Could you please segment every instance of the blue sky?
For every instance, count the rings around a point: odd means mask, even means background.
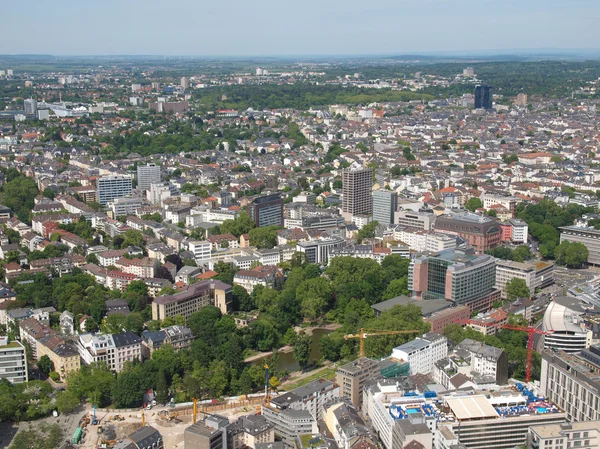
[[[251,1],[229,0],[181,0],[168,2],[164,0],[34,0],[4,2],[1,9],[0,54],[41,53],[64,55],[143,54],[168,55],[217,55],[372,54],[397,54],[421,52],[551,48],[600,48],[600,0],[298,0],[261,0]]]

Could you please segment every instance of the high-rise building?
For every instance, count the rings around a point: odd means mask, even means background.
[[[139,165],[137,168],[137,188],[140,190],[146,190],[150,189],[151,184],[161,182],[161,167],[158,165],[153,163],[149,163],[145,165]]]
[[[528,102],[528,95],[524,93],[519,93],[515,101],[515,104],[521,106],[526,106]]]
[[[394,214],[397,208],[398,198],[397,192],[385,190],[377,190],[372,193],[373,203],[373,220],[378,222],[383,225],[388,225],[394,223]]]
[[[474,68],[472,67],[467,67],[463,69],[463,75],[466,76],[471,77],[475,75]]]
[[[186,90],[189,89],[190,84],[189,82],[189,78],[186,76],[182,76],[180,80],[180,82],[181,88]]]
[[[500,291],[494,288],[496,276],[496,263],[494,258],[488,255],[475,255],[473,249],[462,250],[452,249],[430,255],[418,257],[412,261],[409,270],[408,289],[412,290],[413,296],[423,299],[445,299],[459,305],[467,306],[473,311],[490,309],[494,301],[500,299]]]
[[[341,396],[349,398],[353,406],[357,408],[361,407],[363,396],[363,388],[366,381],[370,380],[376,375],[380,373],[381,369],[378,361],[363,357],[359,359],[348,363],[338,368],[336,375],[336,383],[341,387]]]
[[[25,348],[23,344],[17,341],[10,341],[9,343],[8,337],[0,337],[0,379],[5,379],[12,383],[22,383],[28,381],[28,374]]]
[[[577,352],[591,346],[593,336],[592,325],[588,327],[586,317],[590,314],[594,314],[598,312],[598,308],[590,304],[584,303],[576,298],[565,296],[560,296],[555,298],[548,306],[544,314],[542,322],[542,329],[550,334],[544,336],[544,348],[558,350],[562,350],[566,352]]]
[[[247,211],[250,217],[255,223],[257,227],[261,227],[274,225],[279,226],[283,226],[283,201],[279,193],[273,193],[275,194],[263,195],[256,198],[247,206]]]
[[[371,169],[344,169],[342,173],[343,190],[342,212],[349,217],[359,214],[371,214],[373,210],[373,202],[371,194],[371,190],[373,183],[373,174]]]
[[[99,203],[104,206],[110,201],[131,195],[132,191],[132,180],[130,176],[111,175],[109,176],[103,176],[97,180],[97,195]]]
[[[33,99],[25,99],[24,102],[24,111],[25,115],[35,115],[37,111],[37,100]]]
[[[475,109],[488,109],[486,110],[492,109],[492,87],[485,85],[478,85],[475,89]]]

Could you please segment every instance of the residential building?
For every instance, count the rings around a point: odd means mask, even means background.
[[[147,200],[151,202],[154,205],[160,205],[166,199],[172,196],[177,196],[179,192],[176,187],[172,184],[166,182],[162,183],[151,183],[150,187],[147,191],[146,196]]]
[[[142,204],[139,198],[135,197],[120,197],[108,202],[107,205],[113,218],[135,214]]]
[[[439,334],[428,333],[393,349],[392,354],[392,358],[409,362],[411,375],[418,374],[428,374],[432,371],[434,363],[448,355],[447,338]]]
[[[130,196],[132,191],[132,180],[130,176],[111,175],[109,176],[104,176],[98,179],[97,180],[97,195],[99,203],[104,206],[109,202],[115,199]]]
[[[80,369],[80,355],[76,345],[71,341],[56,335],[48,335],[38,341],[38,347],[39,357],[47,356],[53,363],[55,372],[59,373],[60,379],[64,380],[72,372],[78,372]]]
[[[343,191],[342,208],[343,215],[349,219],[353,216],[360,214],[372,214],[373,210],[373,202],[371,194],[371,190],[373,183],[373,173],[371,169],[344,169],[342,172]]]
[[[38,341],[49,335],[54,335],[57,333],[53,329],[46,325],[41,323],[36,319],[32,317],[28,317],[19,321],[20,340],[22,342],[26,341],[29,345],[31,349],[33,359],[37,361],[39,357],[38,348]]]
[[[318,263],[324,265],[328,264],[332,250],[335,249],[344,247],[345,243],[344,239],[340,237],[330,237],[326,238],[322,238],[303,242],[298,242],[296,246],[296,250],[305,254],[307,258],[308,263]]]
[[[204,280],[191,285],[184,291],[170,295],[165,295],[155,298],[152,304],[152,320],[164,320],[167,316],[172,317],[179,315],[187,319],[191,314],[208,305],[211,305],[219,308],[223,314],[227,314],[231,312],[232,308],[232,299],[231,286],[220,281],[212,280]]]
[[[33,99],[25,99],[24,102],[24,114],[27,115],[35,115],[38,107],[37,100]]]
[[[238,420],[230,424],[226,427],[227,443],[227,448],[232,449],[257,448],[257,445],[266,445],[275,441],[274,430],[273,425],[266,420],[262,415],[249,415],[240,417]]]
[[[567,352],[576,352],[590,347],[592,343],[593,333],[592,329],[587,326],[585,316],[591,313],[598,313],[600,309],[590,304],[585,303],[576,298],[564,296],[557,296],[547,307],[542,320],[542,330],[551,333],[543,336],[544,348],[557,350],[561,350]]]
[[[417,298],[428,299],[443,298],[456,304],[468,306],[472,312],[478,310],[487,310],[500,296],[500,292],[494,288],[495,283],[496,263],[494,258],[488,255],[475,255],[472,249],[460,250],[447,250],[427,256],[422,256],[413,260],[409,268],[409,274],[408,287]]]
[[[494,335],[501,330],[503,325],[507,324],[508,320],[508,315],[503,309],[491,309],[490,311],[482,312],[466,321],[467,326],[485,335]]]
[[[511,240],[513,243],[528,244],[528,225],[525,221],[518,219],[513,218],[514,219],[507,220],[511,227]]]
[[[542,358],[540,387],[542,394],[565,410],[569,422],[589,421],[600,421],[600,345],[594,345],[577,353],[569,353],[562,350],[546,349],[542,351]]]
[[[477,253],[484,254],[487,250],[495,248],[501,243],[502,234],[500,225],[493,219],[486,216],[470,213],[463,213],[451,215],[442,215],[436,218],[434,229],[437,231],[453,235],[457,235],[464,239],[470,245],[474,247]]]
[[[141,339],[133,332],[127,331],[117,334],[80,334],[77,343],[77,348],[82,359],[88,365],[95,362],[104,362],[113,371],[120,372],[123,368],[126,361],[141,360]]]
[[[340,387],[340,397],[349,398],[354,407],[360,408],[363,396],[363,389],[366,382],[372,379],[372,377],[380,372],[380,367],[378,362],[374,360],[364,357],[348,363],[338,368],[336,375],[336,382]]]
[[[115,264],[116,268],[126,273],[132,274],[138,277],[145,278],[152,278],[155,276],[158,260],[147,257],[141,258],[130,258],[120,257]]]
[[[576,226],[566,226],[558,228],[561,230],[560,240],[561,244],[564,241],[582,243],[588,250],[588,264],[596,265],[600,265],[600,230],[596,230],[594,227]]]
[[[274,267],[263,266],[259,266],[249,270],[240,270],[235,273],[233,281],[245,289],[250,295],[256,285],[261,285],[265,287],[273,287],[275,283],[280,277],[278,269]]]
[[[398,197],[397,192],[383,189],[373,191],[372,195],[373,203],[372,210],[373,208],[373,220],[383,225],[388,225],[394,223],[394,215],[398,206]]]
[[[194,254],[194,259],[197,261],[205,261],[211,259],[212,247],[212,242],[204,240],[206,241],[192,241],[188,242],[188,250]]]
[[[482,109],[491,110],[493,106],[492,105],[492,87],[485,85],[477,85],[475,89],[475,109]]]
[[[522,279],[525,281],[530,290],[530,295],[533,295],[537,289],[545,288],[554,283],[554,264],[551,262],[544,262],[540,261],[532,262],[516,262],[508,260],[496,259],[496,279],[495,288],[501,291],[502,297],[507,298],[506,286],[508,282],[515,278]]]
[[[250,217],[255,223],[256,227],[273,226],[283,226],[283,200],[278,192],[273,194],[258,196],[248,204],[247,211]]]
[[[159,431],[151,426],[147,425],[138,429],[126,437],[122,440],[117,442],[113,447],[113,449],[164,449],[164,443],[163,438]]]
[[[530,427],[527,438],[527,449],[564,448],[594,449],[600,447],[600,421],[586,421],[582,422],[576,422],[549,424]]]
[[[418,252],[438,252],[443,250],[456,248],[457,244],[457,238],[451,235],[401,226],[402,225],[398,225],[393,228],[394,240],[403,242],[412,250]]]
[[[443,334],[445,327],[449,324],[460,324],[466,322],[472,314],[468,306],[456,306],[431,313],[430,315],[424,317],[424,321],[430,324],[431,328],[431,332]]]
[[[12,383],[23,383],[28,381],[28,372],[25,347],[20,341],[9,341],[8,337],[4,336],[0,336],[0,379],[5,379]]]
[[[433,213],[417,212],[410,210],[400,210],[395,212],[394,213],[394,219],[393,223],[399,225],[420,230],[431,231],[436,218]]]

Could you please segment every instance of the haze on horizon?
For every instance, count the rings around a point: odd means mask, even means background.
[[[0,41],[0,54],[109,55],[221,55],[226,56],[372,54],[402,54],[411,53],[550,48],[563,49],[596,49],[600,40],[600,1],[592,0],[382,0],[375,3],[356,0],[306,0],[299,2],[264,0],[257,2],[234,0],[227,1],[183,0],[168,2],[161,0],[108,0],[96,1],[34,0],[34,2],[9,2],[2,5],[2,29],[4,37]]]

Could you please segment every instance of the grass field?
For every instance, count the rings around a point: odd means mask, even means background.
[[[289,382],[281,386],[282,390],[289,391],[307,384],[312,381],[317,379],[322,378],[329,380],[334,380],[336,373],[336,369],[334,368],[328,367],[319,369],[309,375],[303,377],[297,381]]]

